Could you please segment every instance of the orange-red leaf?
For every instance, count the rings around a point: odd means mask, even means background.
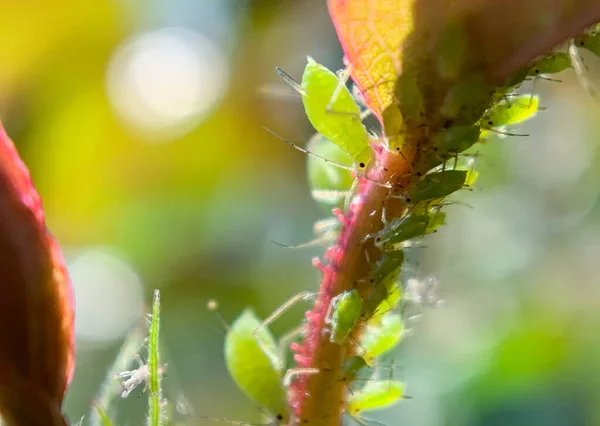
[[[43,424],[30,419],[43,419],[43,413],[32,417],[32,413],[49,412],[44,424],[56,424],[64,394],[73,374],[74,360],[74,305],[72,289],[59,246],[47,230],[40,198],[32,184],[28,170],[21,160],[13,144],[0,124],[0,412],[10,424]]]
[[[401,49],[403,41],[412,30],[412,7],[415,0],[328,0],[328,8],[347,61],[351,66],[351,73],[353,80],[361,91],[368,106],[381,121],[382,111],[393,102],[394,84],[401,69]]]

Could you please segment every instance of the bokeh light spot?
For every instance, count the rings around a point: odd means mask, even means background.
[[[182,28],[163,28],[158,30],[138,35],[123,43],[113,55],[107,71],[107,91],[109,99],[115,111],[127,126],[141,133],[146,141],[157,142],[165,142],[184,135],[194,128],[205,117],[221,98],[225,92],[229,76],[228,60],[222,50],[214,43],[201,34]]]
[[[91,341],[112,341],[123,337],[130,328],[133,322],[140,318],[143,312],[143,290],[141,280],[134,270],[128,264],[105,248],[96,247],[87,249],[75,254],[68,260],[68,267],[75,291],[76,305],[76,319],[75,330],[78,338]]]

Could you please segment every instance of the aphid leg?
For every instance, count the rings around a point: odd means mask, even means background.
[[[350,76],[351,65],[349,63],[346,68],[337,72],[338,83],[335,89],[332,94],[328,104],[327,104],[325,109],[327,113],[339,115],[345,115],[353,117],[361,120],[361,115],[353,112],[342,111],[338,111],[333,108],[333,106],[337,100],[340,94],[345,87]]]
[[[346,166],[332,161],[326,158],[314,153],[307,149],[301,147],[288,139],[281,136],[276,133],[265,126],[261,127],[271,134],[289,145],[293,148],[299,151],[311,156],[319,159],[331,165],[339,168],[345,170],[356,172],[356,168],[350,166]],[[387,183],[383,183],[372,179],[365,175],[358,175],[362,178],[379,186],[386,188],[391,188],[391,184]]]
[[[302,89],[299,83],[294,80],[291,76],[284,71],[278,67],[276,67],[276,72],[280,78],[299,94],[305,97],[307,93]]]
[[[344,202],[344,211],[348,211],[352,200],[353,195],[355,194],[358,188],[358,181],[359,180],[355,179],[352,184],[351,188],[349,190]]]
[[[278,344],[280,353],[283,357],[287,348],[288,348],[290,343],[297,339],[300,336],[304,336],[306,330],[304,325],[302,325],[288,332],[281,337]]]
[[[302,292],[294,296],[277,309],[254,330],[253,336],[265,354],[267,354],[272,361],[276,363],[278,368],[283,369],[283,362],[279,356],[279,354],[274,353],[274,350],[260,338],[259,332],[275,320],[296,303],[303,300],[307,300],[318,293],[309,292]]]
[[[284,387],[287,388],[291,385],[293,378],[299,375],[310,375],[319,373],[321,370],[317,368],[296,368],[287,370],[283,378],[282,382]]]

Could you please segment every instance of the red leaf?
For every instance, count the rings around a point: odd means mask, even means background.
[[[59,246],[47,230],[40,198],[32,184],[28,170],[20,158],[13,144],[0,124],[0,412],[10,424],[57,424],[53,419],[60,410],[65,391],[72,378],[74,363],[74,302],[72,289]],[[32,417],[32,411],[36,411],[39,422]],[[51,419],[49,413],[44,420],[42,412],[53,413]]]
[[[353,80],[365,97],[365,102],[377,117],[381,120],[382,111],[393,102],[394,84],[401,70],[401,49],[402,43],[406,37],[412,30],[412,9],[414,0],[328,0],[328,8],[347,61],[351,64],[351,73]]]

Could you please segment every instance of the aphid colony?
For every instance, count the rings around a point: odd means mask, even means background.
[[[389,189],[386,201],[399,200],[405,206],[402,215],[389,219],[384,206],[381,217],[382,228],[366,236],[381,253],[373,263],[368,279],[371,291],[367,297],[361,296],[356,288],[334,296],[328,307],[325,321],[330,342],[346,347],[353,335],[352,331],[359,323],[363,332],[351,345],[357,350],[345,358],[338,379],[348,385],[349,392],[344,411],[360,423],[364,423],[363,411],[387,407],[406,397],[403,382],[381,377],[378,361],[401,341],[406,329],[399,307],[411,303],[431,303],[430,295],[409,295],[416,290],[403,287],[399,279],[405,249],[445,224],[445,214],[442,210],[451,194],[472,186],[478,175],[473,169],[474,154],[470,149],[493,134],[512,135],[506,129],[532,118],[538,110],[538,97],[532,94],[518,94],[513,91],[526,80],[544,78],[572,67],[571,54],[556,51],[529,64],[491,92],[485,87],[480,94],[475,80],[459,81],[449,89],[440,115],[447,118],[442,126],[427,135],[427,141],[419,145],[408,179],[385,182],[376,181],[367,173],[377,160],[377,149],[402,155],[402,148],[392,143],[391,136],[401,132],[409,117],[421,117],[419,92],[400,78],[396,85],[398,104],[392,105],[382,113],[384,135],[370,134],[362,122],[366,114],[346,86],[347,72],[335,74],[309,57],[300,84],[278,68],[279,75],[301,95],[307,117],[317,132],[305,149],[283,138],[290,145],[308,154],[307,165],[313,199],[335,215],[315,223],[315,241],[300,246],[317,243],[329,246],[334,244],[344,224],[337,217],[347,210],[362,179]],[[315,296],[309,292],[297,295],[263,323],[251,310],[246,310],[233,322],[226,336],[225,355],[228,370],[239,388],[268,412],[271,421],[278,424],[296,424],[288,404],[290,383],[298,376],[322,373],[318,368],[287,368],[285,360],[290,342],[302,337],[305,330],[302,326],[277,341],[266,326],[292,303]],[[600,28],[596,28],[572,41],[575,45],[587,49],[600,56]]]

